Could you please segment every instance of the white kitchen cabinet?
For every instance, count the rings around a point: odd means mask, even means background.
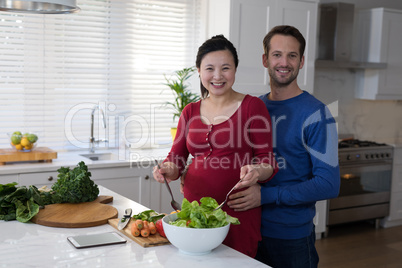
[[[305,58],[304,67],[300,70],[297,81],[300,88],[313,94],[314,80],[316,44],[318,9],[318,1],[298,0],[287,0],[285,1],[279,1],[278,24],[291,25],[296,27],[303,35],[306,41],[306,46],[304,54]]]
[[[324,233],[325,236],[326,232],[326,230],[327,220],[326,222],[327,216],[327,200],[323,200],[316,202],[316,214],[313,220],[315,226],[316,238],[319,239],[321,238]]]
[[[357,56],[359,61],[378,62],[382,62],[387,64],[387,68],[383,69],[366,69],[358,73],[357,80],[356,98],[375,100],[391,100],[402,99],[402,53],[399,51],[402,46],[402,37],[401,33],[402,25],[402,10],[397,10],[382,8],[375,8],[373,9],[358,11],[356,20],[357,26],[357,40],[358,46]]]
[[[392,191],[395,192],[402,192],[402,146],[398,146],[394,147],[393,167],[392,176]],[[402,205],[401,208],[402,210]]]
[[[259,96],[269,91],[269,78],[268,73],[262,64],[262,60],[263,48],[262,41],[264,37],[275,24],[274,19],[276,6],[277,1],[273,0],[214,0],[209,2],[209,21],[208,36],[210,37],[218,34],[222,34],[232,42],[237,49],[239,60],[239,64],[236,75],[235,90],[249,95]]]
[[[170,204],[171,197],[164,184],[159,183],[153,179],[152,172],[153,165],[149,165],[144,163],[137,165],[133,165],[129,167],[119,167],[97,168],[91,168],[92,178],[96,184],[101,185],[149,208],[162,213],[170,213],[173,209]],[[175,200],[181,204],[183,198],[180,192],[180,180],[169,183],[174,196]]]
[[[8,175],[0,175],[0,184],[6,184],[14,182],[17,182],[18,184],[18,174],[12,174]]]
[[[390,209],[389,215],[385,219],[381,221],[381,226],[386,227],[390,227],[400,225],[402,225],[402,147],[399,146],[394,147],[394,152],[392,174]]]
[[[298,77],[298,82],[300,87],[305,90],[312,93],[314,80],[314,68],[317,20],[318,0],[232,0],[210,0],[208,12],[208,35],[209,37],[219,34],[223,34],[233,43],[237,50],[239,58],[239,64],[236,76],[236,81],[234,88],[240,92],[258,96],[269,92],[269,78],[267,70],[263,67],[262,62],[263,47],[262,42],[265,35],[276,25],[287,24],[294,26],[299,29],[306,39],[305,64]]]
[[[387,221],[391,221],[385,226],[393,225],[391,226],[398,225],[402,225],[402,192],[393,192],[391,193],[390,210],[390,214],[387,219]],[[400,175],[402,175],[402,165],[400,168]]]
[[[56,171],[52,171],[48,172],[42,172],[22,173],[18,174],[18,181],[20,186],[27,186],[34,185],[39,188],[46,185],[50,188],[57,180],[58,176],[57,178],[58,172]]]
[[[91,178],[96,184],[101,185],[126,197],[145,206],[155,210],[159,209],[159,185],[151,177],[151,171],[150,167],[134,166],[99,168],[93,168],[90,170],[92,175]]]

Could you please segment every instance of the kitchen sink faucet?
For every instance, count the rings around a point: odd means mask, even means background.
[[[93,153],[95,152],[95,144],[99,143],[100,142],[107,142],[109,141],[105,139],[101,140],[95,140],[94,133],[94,115],[96,110],[98,109],[103,120],[102,119],[103,126],[106,130],[106,120],[105,115],[102,109],[99,105],[97,105],[92,109],[91,116],[91,124],[90,143],[90,152]]]

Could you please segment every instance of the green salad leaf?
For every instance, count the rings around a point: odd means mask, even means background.
[[[213,211],[219,205],[215,199],[211,197],[203,197],[200,201],[200,205],[197,201],[189,202],[185,197],[182,202],[182,207],[181,211],[177,213],[178,219],[174,221],[169,222],[169,224],[182,227],[195,228],[215,228],[224,226],[230,223],[236,225],[240,224],[238,219],[229,215],[224,211],[220,209]]]
[[[165,215],[166,214],[161,214],[156,212],[153,210],[146,210],[138,214],[132,216],[133,220],[140,219],[144,221],[144,220],[150,222],[155,222],[160,219],[164,217]]]

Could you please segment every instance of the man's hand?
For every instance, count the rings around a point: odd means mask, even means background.
[[[260,206],[261,202],[261,192],[260,190],[261,186],[257,183],[242,191],[232,194],[229,196],[229,200],[227,204],[228,206],[236,211],[244,211]]]

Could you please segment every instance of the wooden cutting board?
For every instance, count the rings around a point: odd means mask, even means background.
[[[108,220],[112,218],[117,218],[118,212],[116,208],[106,204],[113,201],[113,196],[104,196],[100,195],[97,199],[91,202],[75,203],[76,204],[66,203],[46,205],[45,208],[39,210],[39,213],[30,220],[36,224],[53,227],[74,228],[79,228],[96,226],[108,223]]]
[[[0,149],[0,165],[4,165],[8,162],[36,161],[51,162],[52,162],[52,159],[56,159],[57,157],[57,152],[50,149],[46,147],[38,147],[29,152],[26,152],[18,151],[12,148],[4,149]]]
[[[109,224],[140,245],[145,248],[148,247],[159,246],[161,245],[170,244],[170,243],[168,239],[163,237],[158,233],[151,235],[148,237],[136,237],[131,234],[131,224],[133,224],[133,220],[131,220],[123,230],[118,230],[117,226],[120,219],[110,219],[108,220]]]

